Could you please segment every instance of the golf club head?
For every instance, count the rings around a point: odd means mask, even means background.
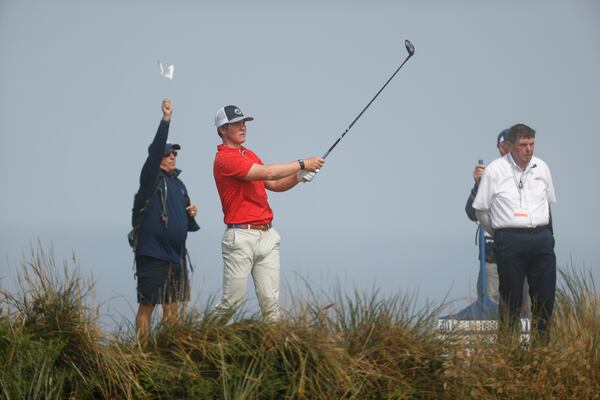
[[[409,54],[409,57],[412,57],[415,51],[413,44],[409,41],[411,40],[405,40],[405,45],[406,49]]]

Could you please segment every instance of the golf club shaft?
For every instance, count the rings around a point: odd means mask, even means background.
[[[324,160],[328,156],[346,134],[374,101],[389,83],[413,54],[409,54],[404,61],[381,88],[377,93],[357,116],[343,133],[333,144],[326,152],[322,157]]]

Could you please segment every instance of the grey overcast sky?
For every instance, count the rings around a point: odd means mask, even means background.
[[[161,118],[160,103],[164,96],[173,98],[174,112],[170,138],[183,146],[178,161],[182,178],[198,207],[202,231],[189,235],[188,246],[196,268],[193,278],[194,295],[221,294],[220,238],[224,229],[221,207],[212,176],[212,164],[218,140],[213,123],[214,113],[223,105],[234,104],[257,119],[248,124],[248,144],[267,164],[323,154],[405,58],[404,39],[411,39],[417,52],[338,146],[314,182],[269,197],[282,238],[282,279],[294,286],[301,276],[326,291],[338,281],[344,289],[380,287],[384,293],[417,293],[419,301],[449,299],[458,308],[474,297],[478,264],[474,222],[468,221],[463,208],[473,181],[471,175],[477,159],[494,160],[496,134],[514,123],[523,122],[537,130],[536,154],[550,165],[559,202],[553,207],[558,265],[590,271],[599,281],[600,171],[600,2],[595,0],[545,1],[224,1],[84,1],[0,0],[0,286],[12,287],[17,267],[34,241],[53,248],[58,261],[77,255],[84,275],[94,275],[98,301],[109,311],[131,317],[130,307],[136,307],[131,252],[124,237],[129,229],[132,199],[146,151]],[[158,76],[157,58],[176,65],[172,83]]]

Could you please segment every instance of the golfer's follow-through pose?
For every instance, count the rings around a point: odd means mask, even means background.
[[[189,300],[189,284],[186,265],[186,240],[188,231],[196,231],[200,228],[195,221],[197,210],[195,205],[191,203],[185,186],[178,176],[181,171],[176,168],[177,151],[182,147],[167,141],[170,122],[173,110],[170,99],[165,99],[162,103],[163,116],[153,141],[148,149],[148,156],[141,171],[139,188],[134,200],[133,217],[134,230],[136,239],[130,241],[135,250],[138,301],[139,307],[136,319],[136,326],[139,338],[145,338],[148,333],[154,306],[161,303],[163,311],[163,320],[177,319],[178,303]]]
[[[269,205],[266,189],[277,192],[287,191],[301,182],[310,182],[324,163],[324,159],[316,157],[298,160],[287,163],[265,165],[257,155],[242,145],[246,140],[246,121],[252,121],[253,117],[245,116],[237,106],[229,105],[218,110],[215,119],[218,134],[222,139],[222,144],[218,146],[214,162],[214,177],[221,201],[226,227],[222,240],[223,272],[223,295],[213,314],[220,318],[228,318],[244,299],[248,275],[252,274],[257,297],[263,317],[268,321],[278,320],[280,316],[279,304],[280,236],[272,225],[273,213]]]

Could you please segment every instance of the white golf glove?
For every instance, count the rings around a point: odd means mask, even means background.
[[[312,181],[316,175],[316,172],[311,172],[306,170],[302,170],[297,173],[297,181],[300,182],[307,183]]]

